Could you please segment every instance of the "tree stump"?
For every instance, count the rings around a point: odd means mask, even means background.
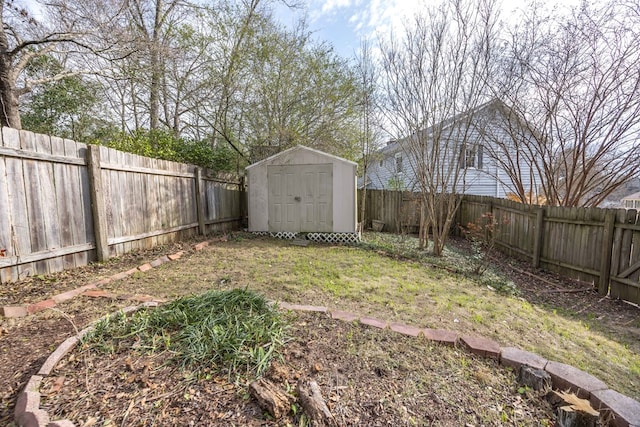
[[[557,409],[558,420],[557,427],[598,427],[601,425],[600,420],[600,413],[592,407],[589,401],[578,397],[574,394],[554,391],[553,395],[559,399],[559,405]]]
[[[517,380],[518,384],[529,387],[534,390],[546,392],[550,390],[552,383],[550,375],[546,371],[526,366],[522,366],[519,371],[519,374]]]
[[[297,392],[299,401],[306,414],[310,417],[312,425],[316,427],[338,427],[338,424],[325,402],[321,394],[321,392],[317,382],[304,379],[301,379],[297,385]]]
[[[257,400],[258,404],[262,409],[267,411],[274,419],[279,419],[290,412],[291,406],[291,397],[271,382],[262,378],[252,382],[249,386],[250,395]]]

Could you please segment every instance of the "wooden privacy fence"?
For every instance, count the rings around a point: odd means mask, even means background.
[[[365,228],[371,227],[371,220],[380,221],[384,223],[384,231],[395,232],[407,232],[414,233],[418,231],[419,217],[419,194],[406,191],[380,190],[366,190],[365,217],[367,224],[364,224]],[[358,206],[362,206],[363,191],[358,189]],[[358,215],[360,216],[360,209],[358,209]],[[361,217],[358,221],[362,221]]]
[[[189,165],[138,156],[101,146],[87,145],[69,140],[3,127],[0,144],[0,282],[4,283],[28,276],[58,271],[119,255],[135,249],[147,248],[197,234],[205,234],[210,231],[239,227],[245,213],[244,185],[238,178],[217,176],[210,171]]]
[[[640,216],[636,210],[588,208],[574,208],[543,206],[529,206],[506,200],[487,197],[464,195],[457,221],[461,225],[476,221],[483,213],[490,212],[498,224],[495,234],[496,243],[506,252],[529,260],[533,266],[555,271],[569,277],[593,283],[603,295],[609,294],[613,297],[640,304]]]
[[[476,222],[486,213],[491,213],[497,224],[493,237],[498,247],[505,253],[530,261],[533,266],[557,272],[571,278],[594,283],[601,294],[640,304],[640,214],[635,210],[588,208],[577,208],[529,206],[508,200],[481,196],[463,195],[455,224],[463,226],[471,222]],[[386,230],[394,232],[409,230],[414,231],[418,223],[418,194],[376,190],[367,190],[366,218],[384,221]],[[362,194],[360,190],[359,195],[361,201]]]

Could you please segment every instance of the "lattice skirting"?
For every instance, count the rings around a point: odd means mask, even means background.
[[[306,233],[284,232],[278,232],[274,233],[270,232],[254,232],[253,234],[261,236],[269,236],[275,238],[292,240],[298,237],[305,238],[310,241],[337,244],[357,244],[360,240],[360,235],[357,233]]]
[[[307,233],[307,239],[316,242],[320,242],[342,244],[357,244],[360,240],[360,235],[357,233]]]

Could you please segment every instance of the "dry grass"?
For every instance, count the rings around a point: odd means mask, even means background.
[[[515,346],[538,353],[551,359],[574,365],[602,379],[614,389],[638,399],[640,395],[640,343],[622,338],[585,313],[580,315],[533,303],[521,297],[496,292],[470,275],[450,271],[464,271],[465,257],[459,253],[449,251],[443,259],[421,258],[417,260],[396,259],[378,250],[360,248],[313,245],[306,247],[292,246],[288,242],[239,236],[228,242],[218,243],[184,257],[180,261],[163,265],[153,270],[106,286],[110,290],[126,293],[145,293],[169,299],[213,289],[246,288],[262,293],[271,299],[295,303],[322,305],[422,327],[441,328],[490,337],[505,346]]]

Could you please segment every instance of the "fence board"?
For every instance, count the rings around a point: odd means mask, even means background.
[[[530,260],[534,266],[557,272],[572,278],[600,285],[600,292],[610,292],[612,297],[640,303],[640,268],[629,268],[640,262],[640,216],[634,211],[617,210],[613,211],[596,208],[531,207],[511,201],[480,196],[463,195],[456,222],[463,226],[471,222],[475,222],[487,211],[491,211],[503,230],[496,237],[496,244],[507,254]],[[385,222],[387,231],[395,231],[400,217],[407,214],[406,209],[418,210],[417,206],[409,207],[407,197],[398,202],[397,195],[389,191],[367,190],[366,219],[379,219]],[[611,212],[613,220],[605,227],[607,212]]]
[[[613,257],[616,264],[612,267],[612,271],[617,266],[616,272],[612,274],[610,292],[612,297],[614,297],[638,303],[640,302],[640,271],[634,268],[636,263],[640,263],[640,230],[627,228],[621,230],[621,237],[614,239],[614,247],[618,246],[619,256]],[[631,224],[640,225],[640,216],[636,210],[629,210],[619,216],[625,224]]]
[[[10,201],[9,205],[10,209],[11,226],[10,233],[5,239],[9,241],[10,249],[8,253],[15,256],[19,259],[23,254],[28,254],[32,252],[29,226],[27,212],[27,193],[24,178],[23,161],[13,158],[6,158],[7,183],[8,193]],[[29,264],[18,265],[17,272],[18,278],[24,277],[32,273],[34,266]]]
[[[70,171],[71,165],[60,163],[53,163],[53,168],[55,195],[55,203],[57,210],[57,215],[60,247],[68,247],[74,245],[74,240],[73,231],[75,224],[72,218],[75,210],[80,210],[75,208],[72,201],[73,193],[73,185],[64,190],[63,185],[73,182],[70,178]],[[51,138],[51,148],[54,155],[65,156],[65,142],[60,138]],[[62,255],[62,269],[72,268],[76,266],[74,254]]]
[[[74,141],[2,127],[0,142],[0,206],[7,207],[0,219],[0,249],[6,249],[6,257],[0,257],[0,282],[15,281],[22,277],[83,265],[96,259],[96,240],[92,210],[93,191],[90,185],[87,158],[87,146]],[[99,200],[106,206],[100,217],[106,224],[106,256],[120,254],[131,249],[148,247],[198,233],[194,166],[141,157],[98,146],[101,159],[98,172],[103,185]],[[203,193],[207,198],[207,230],[236,228],[240,223],[241,197],[245,194],[239,187],[241,183],[222,178],[215,178],[203,185]]]
[[[11,239],[11,223],[10,196],[8,188],[8,172],[6,168],[6,162],[4,158],[0,158],[0,205],[2,207],[0,214],[0,249],[2,257],[7,257],[14,256],[15,249],[12,244]],[[7,282],[17,279],[18,268],[14,267],[9,269],[0,269],[0,282]]]

